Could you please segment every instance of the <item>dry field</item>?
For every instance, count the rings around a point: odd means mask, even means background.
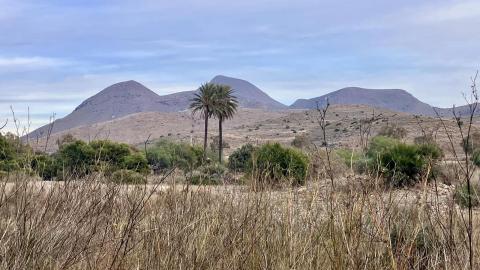
[[[160,113],[156,112],[135,114],[107,122],[77,128],[54,134],[49,139],[47,144],[46,138],[30,138],[30,144],[39,149],[44,149],[46,144],[49,151],[55,151],[57,147],[56,140],[66,134],[71,134],[76,138],[88,141],[99,139],[109,139],[115,141],[128,143],[143,148],[147,139],[151,142],[162,138],[166,138],[198,144],[202,144],[204,127],[202,119],[192,117],[189,111],[175,113]],[[408,114],[392,112],[384,109],[376,109],[361,105],[335,105],[330,108],[327,117],[327,135],[329,142],[336,146],[351,149],[359,148],[361,124],[363,120],[371,118],[373,114],[380,118],[372,123],[370,137],[374,136],[382,126],[394,124],[404,128],[408,131],[405,140],[411,142],[416,137],[421,136],[425,133],[433,134],[438,144],[444,149],[451,149],[446,130],[451,134],[457,151],[461,151],[459,142],[461,141],[455,122],[451,119],[444,118],[445,127],[439,119],[430,117],[416,117]],[[310,137],[313,143],[320,144],[321,136],[318,121],[318,113],[314,110],[307,111],[303,110],[267,111],[256,109],[240,109],[233,119],[225,122],[224,127],[224,140],[229,143],[230,148],[224,149],[227,155],[236,148],[246,143],[260,144],[271,141],[279,142],[288,145],[292,142],[295,136],[305,134]],[[218,124],[215,119],[210,119],[209,134],[210,138],[218,135]],[[479,130],[480,125],[475,121],[474,130]]]
[[[452,202],[451,187],[444,185],[419,185],[414,188],[399,190],[384,190],[373,177],[357,176],[339,177],[332,186],[330,180],[311,179],[305,187],[266,190],[262,192],[252,192],[249,186],[205,186],[199,187],[175,184],[176,175],[171,175],[164,183],[133,186],[106,184],[94,176],[76,181],[62,182],[41,182],[16,176],[0,185],[0,268],[5,269],[465,269],[468,262],[468,251],[463,220],[466,212]],[[478,211],[475,211],[475,251],[478,256],[480,224]]]
[[[175,172],[165,177],[148,175],[148,185],[121,185],[110,183],[98,175],[61,182],[47,182],[20,175],[11,175],[0,184],[0,268],[5,269],[468,269],[470,251],[473,256],[473,269],[480,269],[480,209],[472,209],[472,250],[469,246],[468,210],[461,207],[454,201],[455,187],[466,181],[461,171],[451,171],[443,179],[421,180],[413,187],[397,189],[387,188],[380,177],[355,173],[344,165],[337,167],[331,177],[327,177],[327,163],[318,164],[325,172],[309,176],[304,187],[276,187],[258,191],[254,184],[257,180],[247,177],[238,185],[194,186],[183,183],[181,173]],[[432,134],[446,154],[439,167],[448,168],[462,165],[462,157],[454,158],[461,150],[458,128],[453,120],[418,117],[360,106],[333,106],[327,115],[326,135],[330,144],[338,148],[360,149],[365,122],[374,113],[382,116],[371,122],[370,138],[385,124],[394,124],[407,130],[406,142],[424,134]],[[188,112],[176,113],[142,113],[104,123],[67,131],[78,138],[89,140],[105,138],[141,146],[147,137],[154,141],[162,137],[201,143],[203,120],[191,118]],[[275,141],[289,145],[297,135],[305,135],[317,146],[321,145],[322,136],[316,111],[295,111],[265,112],[258,110],[241,110],[235,118],[226,124],[224,136],[231,147],[227,153],[247,142],[260,143]],[[68,132],[51,136],[47,149],[54,151],[56,138]],[[209,135],[216,136],[216,123],[213,119]],[[478,182],[479,172],[472,175],[473,182]],[[45,140],[38,140],[37,148],[45,145]],[[479,129],[476,122],[472,130]]]

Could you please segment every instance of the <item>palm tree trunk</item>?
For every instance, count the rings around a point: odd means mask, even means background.
[[[209,110],[205,111],[205,119],[204,136],[204,144],[203,160],[206,161],[207,142],[208,136],[208,122],[209,114],[208,116],[208,111]]]
[[[219,117],[219,162],[222,163],[222,158],[223,146],[223,142],[222,135],[223,137],[222,130],[222,124],[223,120],[222,117]]]

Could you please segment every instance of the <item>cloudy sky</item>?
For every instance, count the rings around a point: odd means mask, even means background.
[[[0,118],[9,118],[11,105],[24,125],[26,112],[30,109],[32,128],[47,122],[50,114],[55,113],[57,118],[67,114],[86,98],[116,82],[133,79],[139,81],[159,94],[165,94],[183,90],[191,90],[218,74],[242,78],[254,83],[273,97],[286,104],[291,104],[295,99],[313,97],[347,86],[357,86],[375,88],[403,88],[432,105],[444,107],[463,103],[461,93],[468,90],[470,78],[480,66],[480,1],[442,0],[363,1],[349,0],[248,0],[236,1],[214,0],[104,0],[48,1],[0,0]]]

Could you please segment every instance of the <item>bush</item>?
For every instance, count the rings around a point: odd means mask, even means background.
[[[380,161],[380,165],[383,171],[389,180],[390,185],[397,187],[400,186],[405,186],[413,184],[417,181],[424,168],[426,162],[423,156],[419,155],[418,150],[414,145],[399,144],[382,154]]]
[[[364,153],[355,151],[350,149],[339,149],[335,151],[336,156],[338,156],[348,168],[351,168],[354,172],[359,173],[364,173],[368,171],[368,159],[365,155]]]
[[[130,170],[124,169],[120,169],[122,170],[115,171],[108,179],[115,183],[120,184],[145,184],[147,183],[146,178],[145,176],[137,172]]]
[[[225,175],[227,170],[222,164],[216,163],[207,164],[200,166],[197,170],[192,172],[191,174],[187,176],[187,180],[190,184],[197,185],[215,185],[223,183],[223,179]]]
[[[292,185],[304,185],[306,176],[308,164],[308,157],[299,151],[291,148],[283,148],[279,143],[271,144],[270,143],[262,146],[257,150],[255,152],[252,159],[253,163],[252,170],[257,175],[252,175],[262,184],[272,184],[274,185],[279,184],[283,180],[289,180]]]
[[[52,180],[56,177],[57,177],[58,172],[60,169],[58,165],[58,162],[55,156],[51,156],[47,154],[39,154],[35,155],[31,162],[31,167],[36,173],[38,175],[43,179],[46,180]]]
[[[34,153],[30,147],[23,144],[22,143],[19,137],[9,133],[5,135],[0,134],[0,171],[13,172],[19,170],[29,170],[28,158],[26,158]]]
[[[468,188],[467,183],[463,183],[465,184],[460,185],[455,189],[454,198],[455,202],[462,207],[467,208],[468,208],[468,204],[469,196],[471,199],[472,207],[476,207],[480,205],[480,185],[477,183],[472,183],[470,187],[470,193],[468,192]]]
[[[383,174],[390,185],[397,187],[415,184],[424,171],[427,165],[434,166],[437,160],[441,158],[442,153],[439,147],[433,144],[413,145],[402,143],[395,139],[382,136],[377,136],[372,139],[367,154],[369,161],[369,168],[375,171],[378,170]]]
[[[388,151],[396,145],[400,143],[398,140],[390,137],[381,136],[377,136],[372,138],[369,144],[369,146],[366,154],[368,158],[372,159],[376,159],[380,156],[387,151]]]
[[[107,162],[115,166],[118,166],[126,156],[130,155],[132,151],[129,145],[122,143],[118,143],[107,140],[98,140],[90,142],[90,146],[92,147],[95,152],[95,159],[98,161],[102,161]]]
[[[161,140],[152,147],[147,151],[147,156],[148,164],[151,165],[155,172],[160,172],[166,169],[170,169],[175,166],[185,171],[190,171],[198,167],[202,164],[203,154],[203,150],[199,147],[195,146],[191,146],[187,144],[183,143],[176,143],[166,140]]]
[[[426,144],[421,144],[416,146],[417,148],[418,153],[422,156],[428,159],[433,161],[438,160],[443,157],[443,152],[440,147],[437,144],[433,143],[430,143]]]
[[[407,134],[407,130],[405,128],[397,126],[398,125],[386,125],[381,128],[378,133],[378,136],[383,136],[392,138],[396,139],[400,139],[405,138]]]
[[[229,156],[228,161],[228,168],[231,170],[239,172],[246,172],[251,166],[251,162],[252,154],[255,150],[255,147],[251,144],[245,144],[240,148],[236,150]]]
[[[475,151],[472,155],[471,158],[471,159],[474,164],[474,165],[479,166],[480,166],[480,150]]]
[[[66,144],[63,144],[60,148],[58,154],[59,161],[61,166],[65,169],[67,173],[73,174],[81,177],[91,172],[92,166],[95,162],[95,152],[93,148],[88,144],[79,140]]]
[[[147,161],[146,157],[142,154],[138,152],[137,153],[133,153],[124,157],[123,158],[121,162],[121,168],[124,169],[134,171],[138,173],[145,174],[151,173],[150,172],[150,168]]]
[[[16,158],[16,150],[13,142],[7,137],[0,134],[0,159],[1,161],[8,160],[12,160]]]

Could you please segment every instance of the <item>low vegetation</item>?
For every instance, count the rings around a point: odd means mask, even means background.
[[[35,152],[30,148],[20,143],[18,137],[11,135],[6,136],[0,135],[0,153],[4,153],[0,162],[0,171],[5,172],[2,174],[18,171],[22,171],[37,175],[46,180],[61,180],[76,177],[82,177],[94,173],[99,173],[108,176],[119,170],[128,170],[145,175],[151,172],[146,158],[143,153],[128,145],[104,140],[93,141],[89,143],[79,140],[72,139],[69,135],[66,140],[58,140],[59,149],[56,153],[50,154]]]
[[[459,185],[455,190],[454,196],[455,202],[459,205],[464,208],[468,208],[469,204],[469,199],[473,207],[476,207],[480,206],[480,184],[478,183],[473,184],[470,188],[471,188],[470,192],[469,192],[467,184],[463,184]]]
[[[147,149],[147,156],[148,164],[152,167],[155,172],[162,172],[175,167],[187,172],[195,169],[202,165],[204,152],[201,147],[194,146],[184,143],[177,143],[167,140],[159,140],[154,146]],[[212,154],[207,152],[207,156],[212,156]]]
[[[252,144],[245,144],[238,149],[233,152],[229,157],[228,162],[228,168],[233,171],[236,172],[246,172],[251,168],[252,156],[256,149]]]
[[[271,143],[260,146],[252,155],[252,166],[250,172],[258,183],[262,186],[267,185],[277,185],[286,182],[294,186],[305,184],[309,160],[307,156],[301,152],[292,148],[286,148],[277,143],[269,144]]]
[[[366,145],[353,149],[335,148],[324,138],[319,146],[297,134],[292,147],[280,143],[245,144],[232,152],[224,164],[220,137],[213,141],[213,152],[201,146],[161,139],[141,151],[131,146],[106,140],[86,142],[67,136],[57,141],[58,151],[52,154],[36,152],[12,135],[0,135],[0,176],[3,180],[0,186],[0,269],[215,269],[466,269],[477,269],[480,246],[480,221],[466,216],[480,206],[478,183],[469,182],[480,160],[475,139],[455,142],[455,146],[469,153],[465,159],[439,165],[445,155],[431,135],[416,137],[411,144],[402,128],[389,126],[380,130],[379,135],[368,138]],[[449,174],[451,189],[440,183],[439,167],[455,167]],[[63,180],[59,181],[35,181],[35,175],[45,180]]]

